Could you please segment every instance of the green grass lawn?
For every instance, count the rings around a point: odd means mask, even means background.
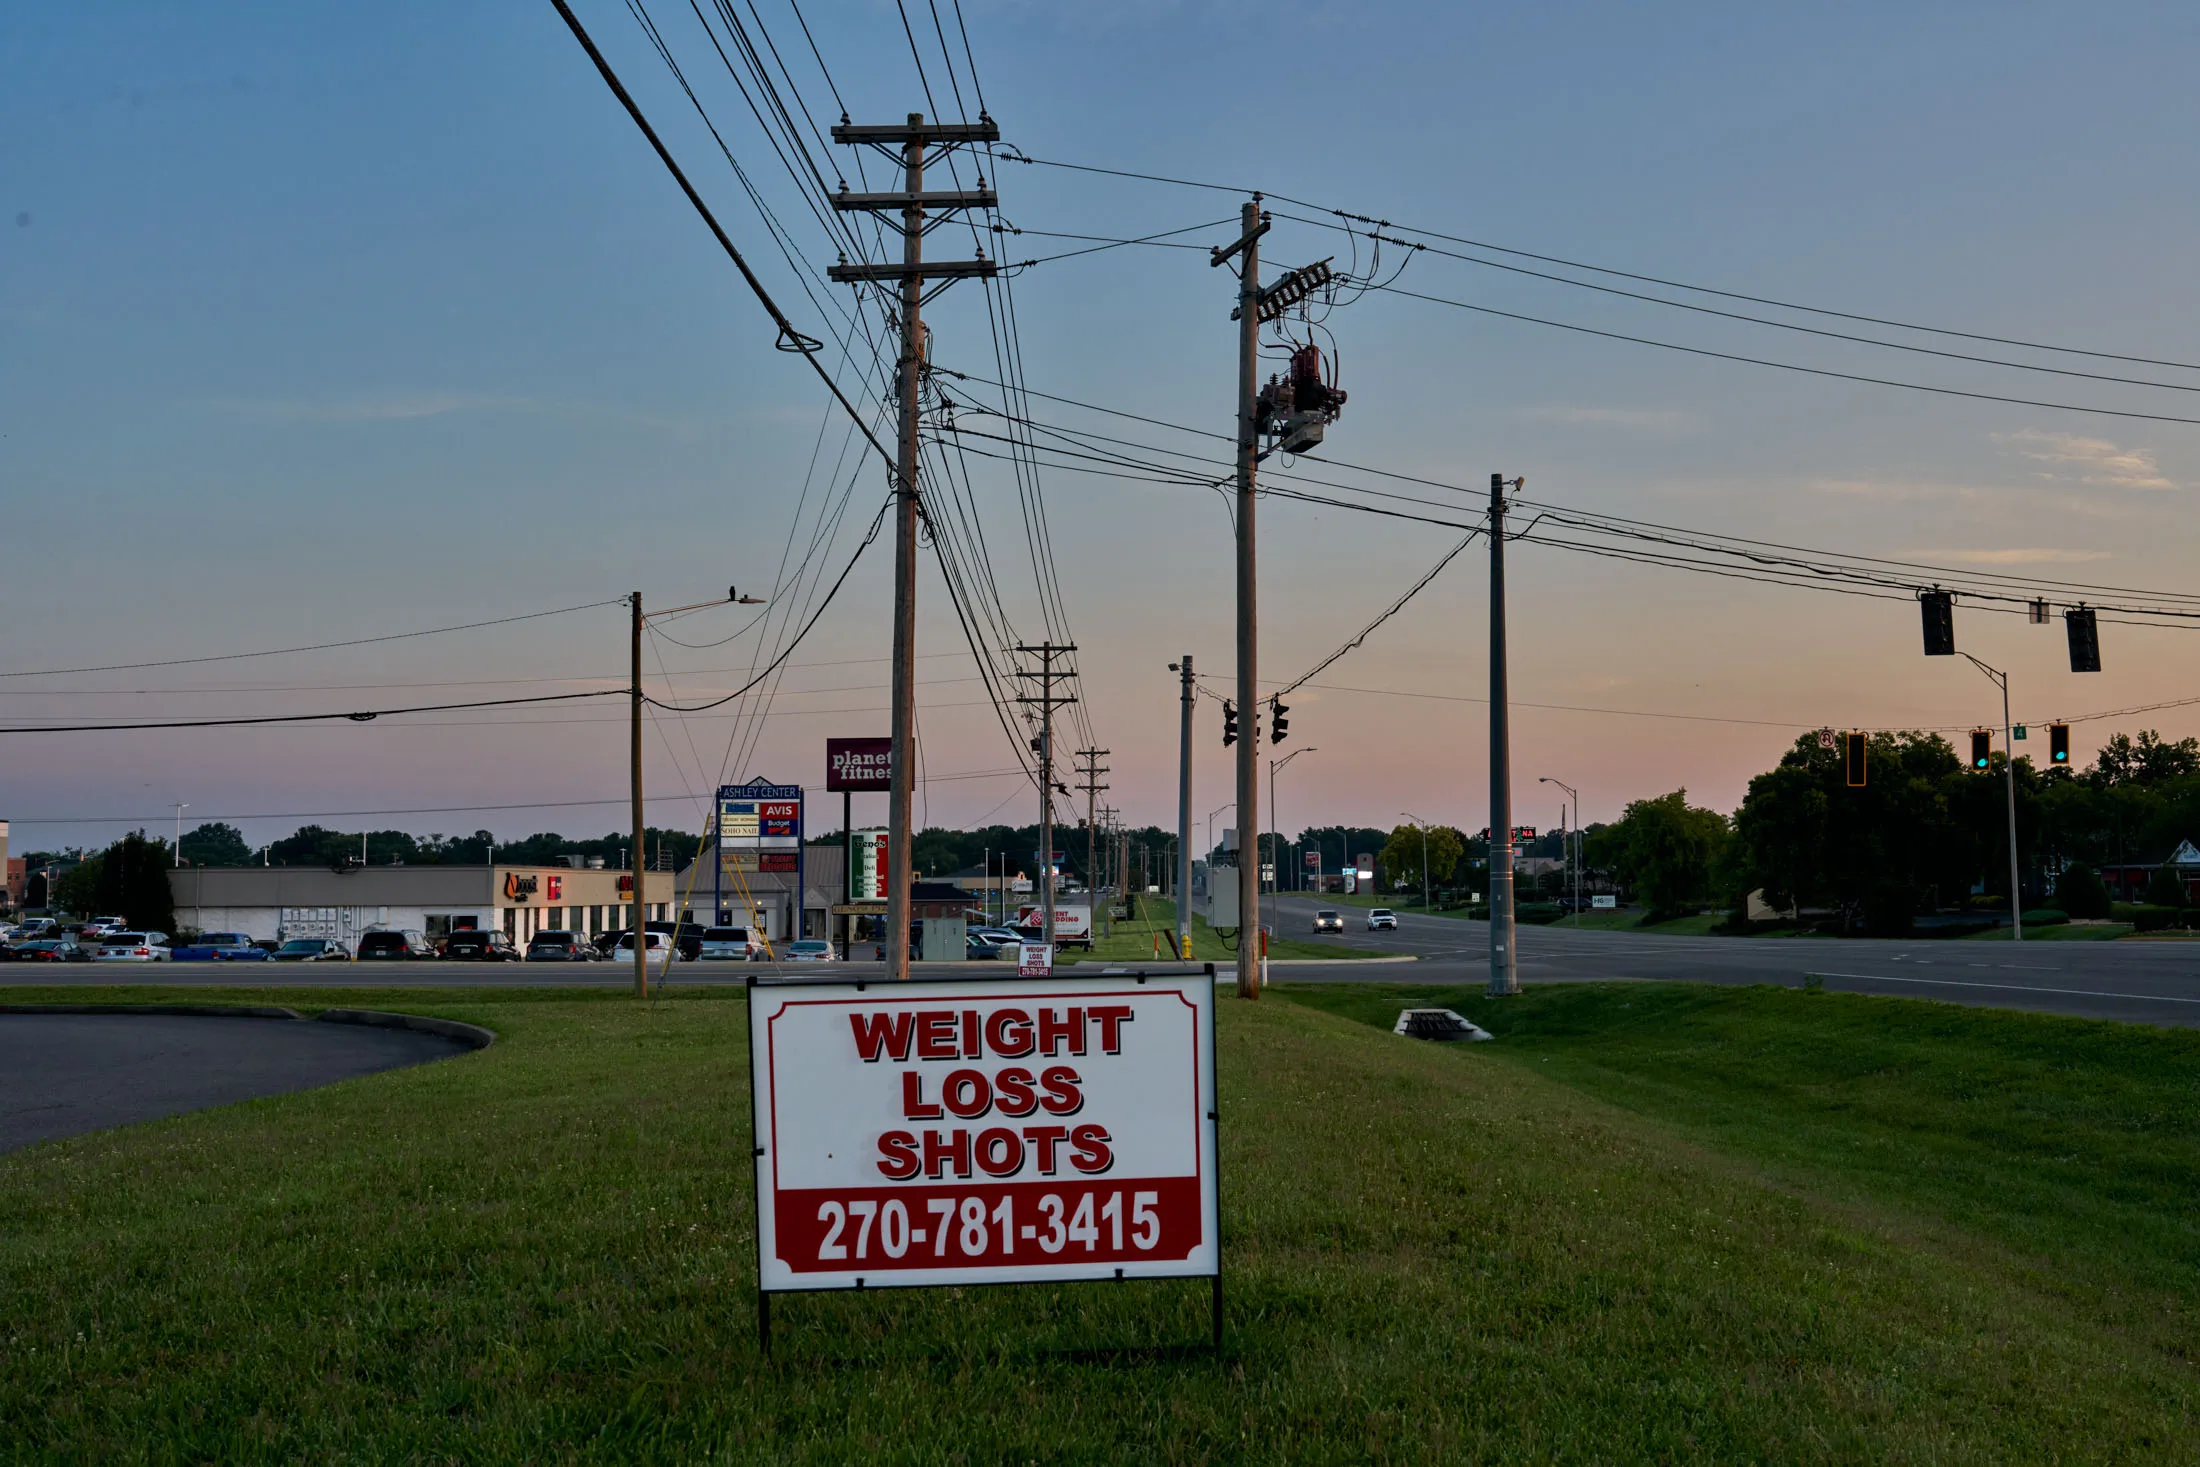
[[[779,1301],[773,1362],[755,1346],[743,1007],[737,993],[687,992],[649,1003],[574,992],[251,992],[249,1001],[390,1006],[488,1024],[500,1042],[455,1060],[0,1155],[0,1457],[12,1461],[1327,1462],[2192,1460],[2200,1444],[2192,1355],[2199,1036],[1838,995],[1649,985],[1543,990],[1496,1007],[1441,993],[1499,1031],[1497,1044],[1431,1047],[1388,1034],[1398,1003],[1433,991],[1336,985],[1223,1003],[1219,1014],[1229,1338],[1221,1361],[1206,1356],[1203,1283],[812,1295]]]
[[[2130,935],[2134,930],[2132,924],[2113,923],[2104,925],[2079,925],[2027,926],[2022,941],[2035,941],[2105,941],[2116,940]],[[2016,940],[2009,928],[2001,928],[1966,935],[1961,941],[1998,941],[2007,942]]]
[[[1139,901],[1139,918],[1134,921],[1115,921],[1113,936],[1096,936],[1092,953],[1072,950],[1059,954],[1059,962],[1066,966],[1082,962],[1156,962],[1156,937],[1160,937],[1158,961],[1170,961],[1175,919],[1175,903],[1157,897],[1142,897]],[[1356,959],[1382,956],[1376,952],[1350,947],[1338,938],[1313,938],[1310,933],[1295,936],[1281,931],[1270,945],[1270,959]],[[1191,922],[1192,962],[1234,963],[1236,959],[1234,936],[1229,946],[1195,913]]]

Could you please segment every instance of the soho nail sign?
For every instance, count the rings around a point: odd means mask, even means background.
[[[765,1291],[1172,1277],[1220,1277],[1212,971],[1178,970],[1042,979],[1008,977],[915,983],[752,981],[750,992],[760,1290]]]

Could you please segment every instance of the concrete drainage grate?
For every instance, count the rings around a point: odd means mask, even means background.
[[[1402,1036],[1438,1042],[1479,1042],[1493,1039],[1493,1035],[1450,1009],[1402,1009],[1393,1032]]]

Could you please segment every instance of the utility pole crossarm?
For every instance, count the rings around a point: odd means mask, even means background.
[[[832,141],[849,144],[962,143],[997,142],[1000,138],[999,126],[988,117],[974,123],[925,122],[913,113],[911,121],[905,124],[853,124],[845,122],[832,126],[831,133]]]
[[[998,193],[989,189],[919,192],[853,192],[845,190],[831,196],[834,208],[840,211],[899,211],[912,208],[930,211],[971,208],[992,208],[998,204]]]
[[[837,283],[851,283],[875,281],[900,281],[934,278],[991,278],[998,273],[998,262],[981,259],[960,261],[932,261],[906,265],[886,263],[836,264],[827,267],[828,278]]]

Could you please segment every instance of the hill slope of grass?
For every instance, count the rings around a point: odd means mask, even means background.
[[[1517,1040],[1467,1049],[1422,1045],[1301,1002],[1222,1003],[1220,1030],[1229,1337],[1220,1362],[1205,1355],[1206,1287],[1197,1283],[801,1296],[778,1303],[774,1362],[755,1346],[743,1007],[735,995],[696,992],[641,1005],[612,995],[252,993],[252,1002],[370,1002],[489,1024],[499,1044],[450,1061],[0,1156],[0,1454],[19,1460],[964,1461],[1848,1461],[2191,1460],[2200,1385],[2161,1332],[2083,1308],[1992,1225],[1930,1207],[1932,1152],[1916,1149],[1917,1192],[1889,1200],[1862,1182],[1835,1196],[1798,1183],[1861,1176],[1815,1162],[1831,1140],[1768,1155],[1670,1071],[1721,1048],[1652,1034],[1600,1096],[1584,1083],[1597,1015],[1548,1013],[1553,1074]],[[1883,1132],[1896,1125],[1903,1087],[1961,1084],[1866,1054],[1843,1080]],[[1887,1005],[1879,1043],[1930,1047],[1905,1005]],[[1874,1036],[1859,1015],[1824,1041],[1838,1050]],[[1801,1014],[1788,1041],[1807,1050],[1811,1023],[1839,1006]],[[2117,1206],[2151,1207],[2161,1175]],[[2190,1137],[2188,1110],[2155,1129]]]

